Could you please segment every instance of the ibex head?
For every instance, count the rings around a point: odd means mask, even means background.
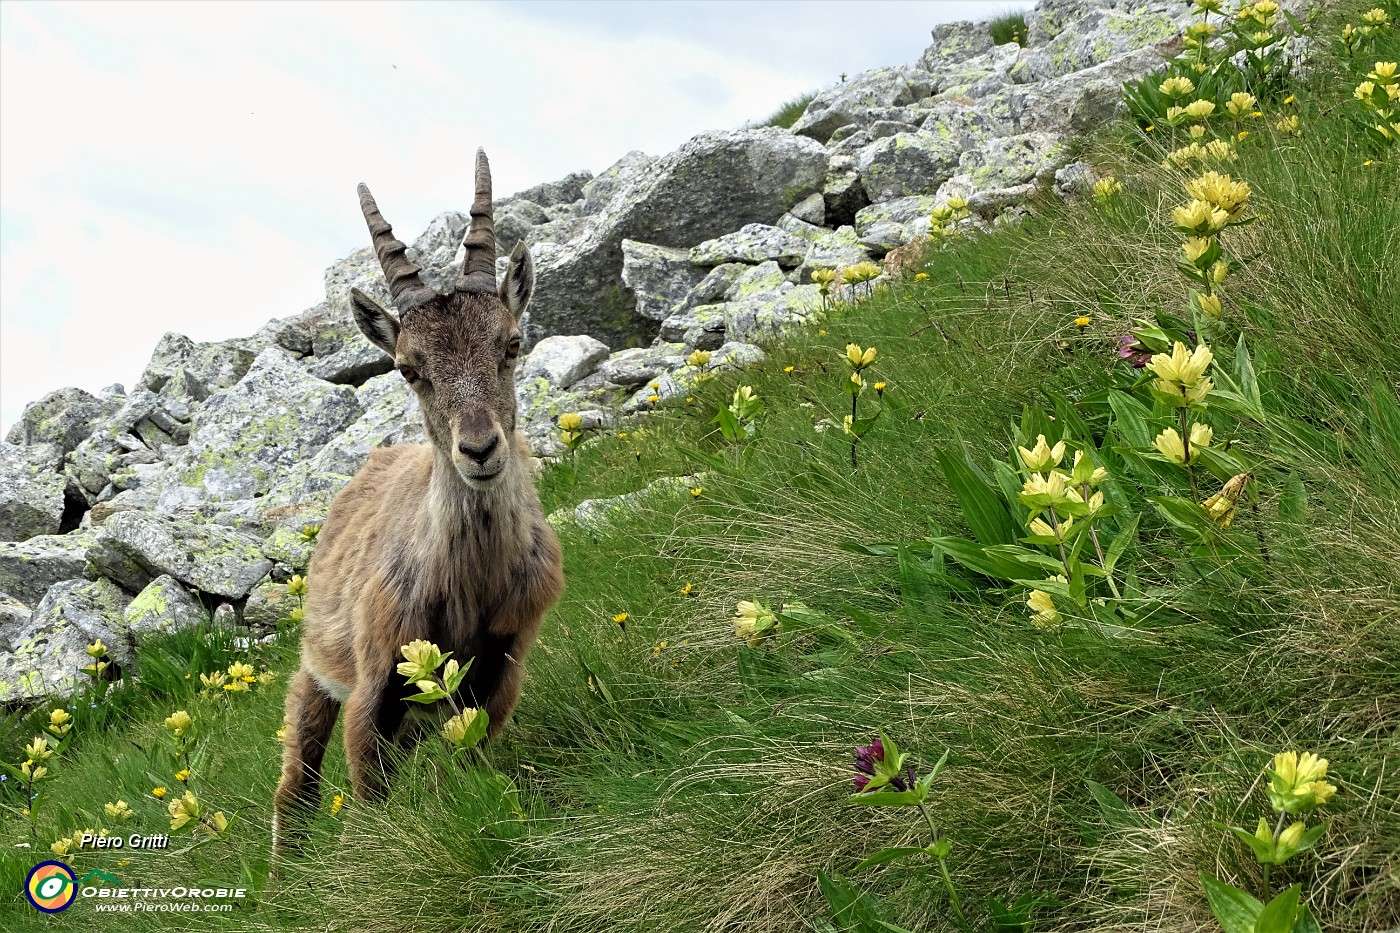
[[[471,487],[487,488],[494,484],[514,454],[513,436],[518,418],[513,376],[522,338],[516,322],[526,308],[534,286],[533,262],[523,242],[513,249],[504,279],[497,289],[495,270],[496,250],[492,213],[490,168],[484,153],[479,149],[476,158],[476,187],[463,267],[452,292],[441,296],[419,278],[420,267],[406,258],[406,246],[395,237],[365,185],[359,185],[360,202],[398,317],[358,290],[352,289],[351,302],[357,324],[368,339],[394,359],[396,367],[419,397],[428,435],[438,451],[449,457],[460,475]]]

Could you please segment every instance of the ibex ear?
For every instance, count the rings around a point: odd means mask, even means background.
[[[510,255],[505,274],[498,291],[500,299],[517,319],[526,310],[534,289],[534,272],[532,256],[522,240],[516,244]]]
[[[361,332],[375,345],[392,358],[396,356],[396,347],[400,326],[398,319],[372,299],[356,288],[351,288],[350,301],[355,320]]]

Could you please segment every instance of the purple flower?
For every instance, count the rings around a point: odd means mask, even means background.
[[[884,763],[885,749],[881,740],[877,738],[866,746],[856,746],[855,767],[858,773],[854,777],[855,792],[860,793],[865,791],[871,780],[877,773],[877,766]],[[898,791],[907,790],[909,786],[902,777],[894,776],[888,781],[888,785]],[[914,783],[914,772],[912,768],[909,768],[909,782]]]
[[[1136,335],[1130,333],[1119,337],[1119,347],[1117,353],[1120,358],[1130,362],[1133,367],[1139,369],[1144,368],[1151,359],[1152,351],[1140,343]]]

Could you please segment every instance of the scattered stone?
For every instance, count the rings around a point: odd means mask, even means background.
[[[64,512],[67,482],[63,474],[42,470],[30,464],[24,454],[24,449],[8,442],[0,442],[0,541],[22,541],[40,535],[52,535],[59,532]]]
[[[622,281],[635,295],[637,313],[643,317],[658,321],[662,320],[683,302],[689,290],[705,277],[705,271],[692,266],[689,250],[657,246],[626,239],[621,243],[623,258]]]
[[[124,614],[127,628],[132,638],[139,642],[143,636],[154,633],[167,633],[204,624],[211,618],[204,606],[174,578],[168,575],[161,575],[148,584],[127,606]]]
[[[207,593],[237,599],[243,597],[271,570],[272,562],[263,556],[258,540],[226,528],[171,520],[135,510],[112,514],[100,528],[87,556],[89,574],[110,578],[134,593],[142,590],[156,577],[167,574],[188,585]]]
[[[539,377],[546,379],[554,387],[565,389],[592,372],[610,355],[607,345],[587,335],[549,337],[536,344],[520,368],[519,379],[527,379]]]
[[[86,551],[93,541],[93,535],[85,531],[62,535],[43,535],[32,537],[22,542],[0,542],[0,592],[7,593],[30,606],[41,601],[49,588],[58,582],[83,577]]]

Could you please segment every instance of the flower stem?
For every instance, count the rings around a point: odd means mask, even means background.
[[[1263,899],[1266,903],[1270,898],[1270,877],[1272,865],[1266,863],[1263,867]],[[1280,811],[1279,816],[1274,829],[1273,838],[1276,847],[1287,817],[1287,811]]]
[[[851,444],[851,464],[853,471],[858,468],[857,457],[857,446],[858,438],[853,436]],[[852,397],[851,414],[852,420],[852,430],[854,435],[854,423],[857,412],[857,408],[858,396],[853,394]]]
[[[1063,546],[1063,542],[1058,521],[1053,508],[1051,508],[1045,513],[1049,516],[1051,526],[1055,533],[1057,541],[1057,545],[1063,566],[1064,566],[1067,580],[1072,578],[1072,573],[1068,558]],[[1102,561],[1102,556],[1100,553],[1100,558]]]
[[[1200,495],[1191,462],[1190,432],[1189,409],[1182,408],[1180,412],[1181,432],[1182,440],[1184,465],[1187,470],[1192,490],[1193,501],[1199,501]]]

